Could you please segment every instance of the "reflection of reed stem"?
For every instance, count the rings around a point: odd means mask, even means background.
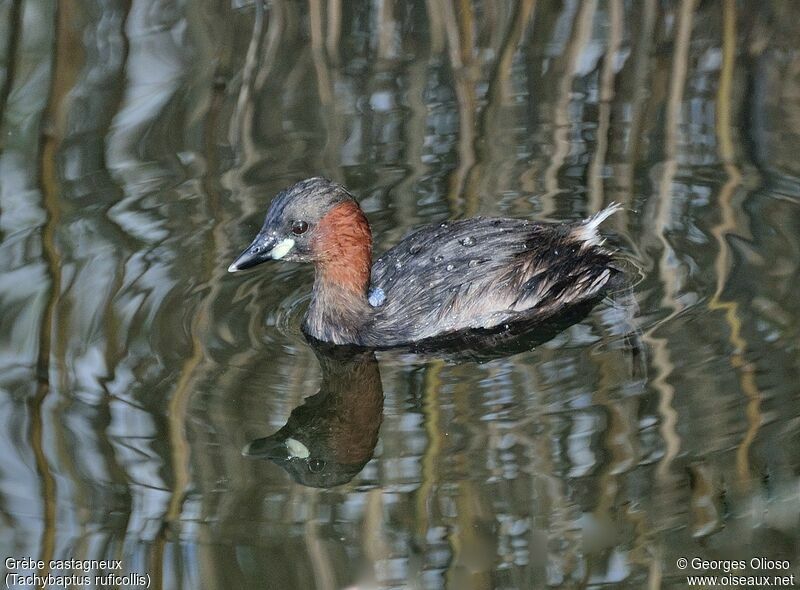
[[[610,23],[606,51],[603,62],[600,80],[600,89],[598,111],[598,125],[595,150],[589,170],[589,212],[596,212],[600,210],[604,201],[603,194],[604,187],[603,170],[605,164],[610,124],[611,103],[614,97],[614,62],[621,42],[622,28],[622,11],[621,0],[609,0],[609,19]]]
[[[240,160],[238,169],[234,176],[235,180],[234,184],[238,184],[247,172],[262,156],[254,138],[256,107],[254,97],[274,70],[276,65],[276,59],[285,31],[291,27],[287,14],[287,8],[283,0],[273,0],[270,5],[268,28],[264,33],[264,8],[262,0],[257,0],[253,31],[246,55],[242,78],[242,83],[236,105],[235,113],[229,126],[229,140]],[[245,200],[242,215],[250,214],[252,205]],[[241,193],[248,194],[247,190],[239,190],[234,186],[233,194]],[[262,51],[262,40],[266,34],[265,47]]]
[[[393,8],[393,0],[379,0],[378,4],[377,23],[378,37],[377,58],[380,60],[387,60],[393,58],[393,50],[395,31],[394,27]]]
[[[481,497],[474,481],[466,479],[460,482],[456,494],[455,503],[457,514],[457,527],[450,527],[448,538],[452,552],[451,561],[444,575],[446,588],[457,588],[464,587],[464,572],[469,569],[471,573],[469,578],[472,587],[483,588],[492,588],[490,571],[493,556],[490,556],[480,537],[480,523],[482,519],[482,510]],[[485,559],[486,563],[475,562],[480,559]]]
[[[662,552],[660,547],[656,547],[655,554],[650,563],[650,567],[648,579],[648,590],[660,590],[662,587],[663,572],[662,571],[662,561],[661,556]]]
[[[363,552],[373,564],[391,557],[391,549],[383,535],[384,523],[384,491],[380,488],[370,490],[366,494],[366,498],[364,514],[363,534],[361,543]]]
[[[218,191],[211,180],[219,174],[215,152],[217,127],[222,98],[221,93],[213,93],[209,100],[204,133],[204,149],[207,166],[201,182],[209,205],[211,218],[215,220],[208,239],[204,241],[207,250],[201,254],[200,259],[211,263],[200,269],[208,276],[207,283],[209,287],[205,296],[200,302],[194,315],[190,328],[192,343],[191,355],[182,368],[178,382],[168,404],[169,439],[173,474],[172,491],[159,536],[154,547],[155,561],[162,563],[166,540],[166,527],[180,520],[183,504],[190,481],[190,446],[186,436],[186,426],[190,399],[194,386],[200,380],[202,363],[206,358],[205,344],[212,322],[212,307],[219,294],[222,278],[225,274],[224,265],[215,263],[215,254],[224,250],[223,216],[221,210]]]
[[[341,123],[337,115],[334,98],[335,88],[332,78],[336,75],[336,71],[332,72],[326,55],[324,39],[322,8],[319,0],[310,0],[310,26],[312,53],[312,57],[317,78],[317,88],[320,101],[323,124],[325,128],[325,144],[322,155],[322,164],[331,176],[336,177],[335,172],[339,169],[340,159],[339,149],[341,148],[343,141],[341,137]]]
[[[284,36],[288,36],[296,25],[293,17],[297,17],[289,9],[283,0],[273,0],[270,5],[269,20],[267,29],[264,51],[260,50],[260,42],[261,36],[259,32],[257,39],[259,43],[255,48],[263,57],[258,66],[254,84],[254,91],[257,92],[261,90],[276,66],[277,58]],[[248,57],[250,54],[250,48],[248,48]]]
[[[744,360],[747,343],[742,334],[742,325],[736,301],[725,301],[722,296],[730,272],[731,254],[726,237],[737,229],[734,210],[732,203],[735,192],[742,182],[742,175],[735,163],[735,151],[732,136],[732,87],[735,64],[736,40],[736,3],[732,0],[726,0],[723,6],[723,25],[722,62],[717,97],[716,129],[720,156],[728,179],[720,190],[718,201],[722,216],[721,222],[711,230],[719,246],[719,253],[715,260],[715,269],[717,278],[715,292],[709,303],[709,308],[713,310],[723,310],[729,327],[729,340],[734,348],[729,361],[739,375],[740,387],[748,399],[746,413],[748,428],[737,450],[736,459],[739,482],[744,489],[750,484],[749,450],[758,432],[762,419],[760,408],[761,393],[755,380],[755,370]]]
[[[258,63],[258,55],[263,34],[264,14],[263,0],[255,0],[255,15],[252,34],[246,54],[242,75],[242,81],[234,118],[239,123],[230,125],[231,132],[230,143],[234,146],[241,142],[252,141],[250,137],[251,131],[247,126],[251,121],[247,111],[251,101]]]
[[[596,400],[606,408],[608,423],[604,440],[605,447],[609,454],[610,459],[600,478],[599,487],[601,491],[595,511],[599,519],[611,519],[611,513],[619,486],[616,481],[618,475],[626,472],[634,467],[637,459],[634,442],[634,435],[636,431],[631,425],[636,423],[632,418],[633,412],[623,403],[609,401],[607,394],[609,385],[603,385],[598,392],[603,394]]]
[[[328,57],[334,65],[339,63],[339,46],[341,34],[342,11],[341,0],[328,0],[327,5],[327,25],[326,48]]]
[[[196,371],[203,359],[204,353],[203,340],[200,336],[202,329],[207,323],[206,318],[207,310],[201,304],[192,323],[191,333],[192,337],[192,352],[190,357],[184,364],[177,385],[168,405],[169,439],[171,451],[171,461],[173,473],[172,491],[163,524],[166,526],[179,520],[182,510],[183,503],[190,479],[189,466],[190,450],[185,431],[189,399],[193,384]],[[161,535],[165,535],[163,528]]]
[[[224,105],[224,93],[220,91],[214,91],[210,98],[204,133],[204,143],[203,147],[207,166],[202,179],[203,192],[208,199],[210,214],[216,221],[211,230],[213,242],[216,246],[216,252],[227,252],[227,233],[224,229],[229,221],[229,215],[225,213],[225,208],[220,206],[220,195],[217,182],[220,172],[220,168],[217,156],[217,132]],[[211,281],[213,294],[208,301],[214,301],[219,293],[219,283],[224,277],[223,273],[213,271],[224,266],[219,259],[211,259],[212,266],[208,271],[211,275]],[[201,553],[200,561],[204,580],[217,579],[218,561],[213,559],[203,558]],[[207,546],[212,543],[208,527],[202,527],[199,532],[201,545]],[[222,61],[218,67],[219,71],[231,66]],[[208,459],[208,455],[204,454],[203,458]]]
[[[459,122],[458,145],[458,166],[452,174],[449,183],[448,197],[451,204],[451,213],[460,213],[464,210],[460,205],[462,198],[466,200],[468,210],[475,195],[464,194],[467,175],[476,162],[475,145],[475,115],[476,107],[475,92],[476,72],[473,64],[472,47],[472,37],[473,17],[470,3],[461,0],[460,19],[456,13],[453,4],[456,0],[440,0],[444,15],[445,29],[447,33],[450,60],[458,106]]]
[[[464,571],[471,570],[470,580],[475,587],[491,587],[491,581],[487,576],[493,563],[493,559],[481,534],[482,529],[481,524],[491,519],[487,516],[480,488],[468,476],[472,454],[467,451],[449,455],[448,463],[458,474],[458,488],[454,491],[455,517],[449,520],[456,526],[448,526],[447,539],[451,547],[452,555],[444,576],[447,588],[459,588],[464,586]],[[467,380],[459,379],[454,386],[452,406],[454,410],[452,424],[466,426],[470,432],[470,448],[484,448],[487,441],[484,429],[469,428],[469,418],[472,407],[470,399],[471,388]]]
[[[12,1],[7,12],[7,29],[9,32],[4,52],[6,67],[5,75],[0,88],[0,128],[4,120],[7,102],[14,82],[17,57],[17,52],[19,33],[23,28],[20,26],[22,14],[23,1]],[[0,152],[2,150],[6,133],[0,134]]]
[[[51,134],[46,134],[39,155],[39,174],[43,203],[47,217],[42,229],[42,254],[50,281],[50,287],[40,326],[36,371],[37,390],[29,402],[31,448],[34,455],[37,472],[40,478],[43,513],[43,529],[38,558],[46,565],[36,573],[44,577],[49,571],[49,562],[54,556],[56,531],[56,481],[50,469],[44,446],[44,423],[43,408],[51,387],[50,381],[52,337],[55,327],[56,308],[61,288],[61,261],[54,234],[60,222],[60,212],[54,155],[57,147],[57,139]],[[57,108],[67,91],[67,84],[58,84],[55,78],[59,63],[54,51],[51,55],[51,75],[48,102],[44,114],[46,119],[54,119]],[[53,38],[58,40],[63,29],[60,19],[63,15],[55,3],[42,5],[43,10],[49,8],[52,12],[53,27],[50,32]],[[10,77],[7,81],[9,89],[14,83]]]
[[[678,415],[672,404],[674,399],[675,391],[668,379],[674,369],[670,356],[666,340],[662,338],[648,338],[652,349],[652,361],[657,373],[651,384],[659,392],[658,411],[661,416],[661,423],[658,429],[665,443],[664,455],[658,465],[656,472],[657,476],[661,478],[667,477],[672,462],[679,452],[681,441],[676,428],[678,419]]]
[[[43,179],[42,186],[48,219],[42,230],[43,257],[47,266],[51,284],[50,291],[40,327],[36,393],[29,401],[31,447],[34,454],[37,471],[40,477],[42,486],[43,520],[43,531],[39,556],[46,564],[52,558],[55,545],[56,491],[55,479],[50,470],[43,443],[44,433],[43,407],[50,388],[50,369],[51,335],[54,328],[55,307],[58,300],[61,278],[59,256],[55,245],[54,234],[58,221],[57,191],[54,185],[55,174],[48,180]],[[45,162],[55,151],[53,139],[47,139],[42,153],[42,164],[44,169],[52,169],[51,165]],[[43,576],[47,574],[48,566],[36,573]]]
[[[444,40],[445,36],[443,19],[438,0],[425,0],[426,9],[428,18],[429,28],[430,50],[433,55],[437,55],[443,51],[444,47]]]
[[[459,37],[461,42],[459,48],[462,58],[462,62],[466,65],[471,64],[473,60],[473,54],[475,49],[474,28],[474,13],[471,0],[447,0],[455,3],[456,1],[460,4],[458,12],[459,19]]]
[[[318,82],[317,86],[321,104],[324,107],[330,104],[332,100],[332,94],[329,74],[324,52],[324,39],[322,5],[320,0],[309,0],[309,19],[311,42],[312,54]]]
[[[416,492],[417,537],[424,540],[429,526],[429,517],[431,496],[437,481],[437,468],[441,452],[442,438],[440,427],[439,409],[437,395],[441,389],[440,376],[442,365],[441,361],[437,361],[430,364],[426,373],[423,394],[424,425],[428,440],[426,448],[421,461],[421,480],[420,485]]]
[[[497,86],[493,93],[490,89],[490,95],[497,94],[500,102],[504,102],[510,94],[511,70],[514,56],[518,48],[522,36],[527,27],[531,22],[537,0],[521,0],[517,6],[517,10],[513,14],[511,23],[499,57],[493,82]]]
[[[690,504],[691,508],[692,520],[691,530],[694,538],[706,537],[717,530],[721,523],[720,516],[715,501],[715,489],[713,473],[709,467],[702,463],[695,463],[690,466],[692,478],[691,500]]]
[[[625,207],[616,215],[622,218],[627,215],[628,210],[633,204],[634,173],[639,155],[639,150],[642,134],[641,132],[647,99],[651,91],[648,85],[649,70],[651,57],[651,49],[653,42],[653,31],[656,20],[656,11],[655,0],[646,0],[641,3],[643,14],[639,34],[637,39],[631,78],[633,82],[633,97],[630,102],[631,112],[628,139],[625,145],[625,158],[626,162],[624,174],[617,178],[617,183],[623,185],[624,189],[621,194],[625,196],[620,199]]]
[[[554,459],[557,453],[553,442],[557,436],[552,417],[548,412],[539,410],[537,415],[530,419],[540,426],[540,431],[531,439],[521,430],[522,424],[518,425],[515,435],[519,438],[521,444],[525,444],[530,450],[530,472],[535,474],[543,482],[545,493],[543,500],[547,502],[546,507],[548,541],[566,545],[565,549],[556,551],[548,548],[548,559],[554,568],[559,569],[562,576],[569,577],[580,567],[581,556],[577,546],[575,515],[571,511],[575,509],[575,504],[569,494],[569,487],[557,468]],[[547,389],[539,368],[531,367],[526,370],[531,391],[543,392]],[[549,356],[543,360],[553,360]]]
[[[498,119],[499,112],[510,94],[511,67],[522,36],[532,19],[532,15],[536,4],[536,0],[522,0],[517,5],[500,46],[499,55],[487,92],[487,103],[479,119],[479,138],[482,139],[479,162],[471,169],[466,182],[469,194],[476,194],[475,181],[483,176],[483,170],[500,164],[503,158],[495,153],[495,146],[499,143],[502,127]],[[464,211],[469,216],[477,214],[477,199]],[[495,185],[489,190],[496,191],[499,187]],[[483,178],[484,185],[488,178]]]
[[[632,525],[633,537],[630,542],[632,549],[629,555],[629,560],[632,565],[640,565],[648,570],[648,582],[646,586],[649,590],[659,590],[661,586],[661,570],[660,547],[654,540],[648,521],[648,514],[641,506],[631,502],[624,510],[624,515],[627,521]]]
[[[314,574],[315,588],[326,590],[333,590],[337,588],[335,575],[328,549],[318,526],[313,517],[309,517],[304,526],[304,540]],[[303,494],[307,497],[297,502],[308,506],[308,514],[313,515],[318,514],[319,510],[317,506],[319,490],[313,489],[306,489]]]
[[[659,264],[659,274],[664,286],[663,306],[674,309],[672,313],[662,321],[662,325],[676,316],[680,306],[676,298],[679,282],[672,266],[672,247],[665,236],[671,215],[671,188],[677,168],[677,149],[679,120],[688,67],[689,46],[696,0],[682,0],[678,20],[668,99],[666,109],[665,136],[665,157],[664,168],[659,187],[655,224],[658,237],[662,244],[662,254]],[[678,454],[681,442],[676,430],[677,414],[673,407],[674,389],[668,380],[674,367],[670,359],[670,353],[666,339],[655,338],[651,329],[647,335],[653,347],[653,363],[659,371],[652,385],[660,392],[659,411],[662,415],[661,432],[665,442],[665,453],[657,468],[657,475],[663,478],[668,474],[671,463]]]
[[[570,145],[568,139],[570,121],[569,108],[574,78],[576,71],[578,57],[591,36],[592,24],[596,8],[596,0],[591,0],[582,3],[580,10],[577,16],[569,43],[565,52],[566,56],[566,66],[559,82],[558,100],[553,113],[553,154],[544,174],[544,178],[546,193],[541,199],[543,216],[550,216],[555,210],[554,198],[560,191],[558,176],[568,154]]]
[[[413,193],[414,186],[419,180],[427,168],[423,160],[423,155],[426,132],[426,113],[427,106],[424,100],[424,92],[427,79],[427,65],[425,60],[419,59],[409,65],[407,72],[407,85],[406,100],[408,107],[408,114],[404,119],[403,128],[404,158],[408,171],[398,185],[396,191],[400,195]],[[397,211],[396,232],[405,232],[410,224],[415,220],[417,212],[415,202],[408,199],[398,199],[395,204]]]
[[[630,416],[625,413],[623,404],[610,402],[608,393],[612,385],[607,364],[602,361],[606,358],[602,355],[599,359],[601,376],[598,390],[594,398],[607,409],[608,425],[604,441],[611,458],[599,479],[600,496],[594,509],[599,521],[612,520],[611,512],[619,487],[617,483],[617,475],[631,468],[635,462],[632,439],[634,429],[630,427]],[[622,38],[622,5],[620,0],[609,0],[609,21],[608,40],[600,78],[600,89],[597,131],[597,141],[589,170],[589,212],[600,211],[603,201],[603,184],[602,171],[605,163],[611,114],[611,102],[614,97],[614,63]]]

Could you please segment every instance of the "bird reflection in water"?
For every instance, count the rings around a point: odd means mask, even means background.
[[[322,380],[318,393],[305,399],[303,403],[292,411],[288,421],[281,429],[268,437],[256,439],[247,445],[243,451],[246,456],[267,459],[282,467],[300,484],[312,487],[327,488],[348,483],[373,456],[381,424],[384,398],[378,364],[372,351],[315,346],[314,350],[321,366]]]
[[[372,457],[377,443],[382,417],[384,397],[378,363],[373,350],[355,347],[330,345],[308,338],[321,365],[322,379],[319,391],[293,410],[286,424],[272,435],[251,441],[242,451],[245,456],[269,460],[285,469],[297,483],[310,487],[327,488],[345,484],[352,480]],[[473,330],[400,350],[413,353],[419,358],[435,357],[453,362],[477,361],[484,362],[529,350],[546,342],[585,318],[600,299],[596,299],[564,308],[561,313],[543,320],[509,325],[497,330]]]

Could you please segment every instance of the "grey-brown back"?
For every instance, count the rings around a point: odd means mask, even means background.
[[[382,289],[385,300],[375,311],[365,345],[390,346],[398,342],[417,341],[464,329],[489,328],[539,315],[546,315],[597,295],[619,271],[614,267],[611,252],[600,245],[585,243],[581,224],[539,224],[527,220],[477,217],[459,221],[423,227],[379,258],[372,268],[371,289]]]

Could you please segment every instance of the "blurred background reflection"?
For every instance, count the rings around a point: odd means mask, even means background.
[[[800,297],[800,3],[775,1],[479,0],[269,0],[264,6],[245,0],[7,0],[0,2],[0,484],[0,555],[44,559],[121,559],[124,572],[148,573],[154,588],[685,588],[677,557],[787,559],[800,574]],[[335,395],[365,395],[346,484],[325,489],[300,484],[278,463],[241,456],[246,444],[292,426],[305,398],[325,388],[325,372],[298,330],[312,279],[309,268],[286,264],[231,278],[226,266],[255,233],[270,197],[293,180],[320,174],[344,183],[360,198],[382,251],[418,224],[477,214],[560,220],[581,218],[616,200],[626,208],[606,224],[631,259],[631,305],[600,304],[587,318],[533,350],[478,364],[384,352],[349,368],[369,383]],[[642,346],[627,342],[632,329]]]

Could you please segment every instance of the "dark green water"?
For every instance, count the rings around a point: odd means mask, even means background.
[[[153,588],[683,588],[698,568],[678,569],[678,558],[747,561],[737,575],[800,575],[800,118],[800,4],[789,2],[533,1],[507,2],[271,1],[262,13],[243,1],[5,0],[0,5],[0,541],[4,581],[17,588],[9,574],[97,575],[46,565],[52,559],[117,559],[121,574],[148,574]],[[601,303],[589,316],[535,349],[481,363],[389,353],[321,364],[298,330],[313,278],[307,266],[274,264],[234,277],[225,268],[256,232],[270,198],[286,184],[316,174],[343,181],[362,202],[382,252],[419,224],[478,214],[574,221],[615,200],[626,208],[605,225],[630,261],[632,290],[622,301]],[[304,439],[313,455],[304,463],[242,457],[242,447],[284,428],[276,437]],[[753,557],[789,561],[788,571],[750,564]],[[44,560],[43,569],[6,562],[6,557]]]

